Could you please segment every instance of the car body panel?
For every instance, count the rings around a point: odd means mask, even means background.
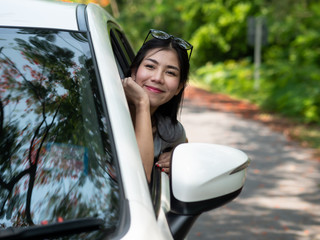
[[[164,232],[163,229],[159,228],[156,222],[154,214],[150,214],[150,211],[143,205],[139,202],[134,201],[130,201],[129,205],[130,209],[131,216],[130,221],[130,227],[126,234],[120,239],[125,239],[129,240],[136,239],[143,239],[168,240],[172,239],[170,232]]]
[[[76,10],[77,4],[56,2],[51,1],[31,0],[0,0],[0,4],[1,6],[5,5],[6,7],[1,10],[0,19],[0,25],[3,26],[29,27],[34,28],[35,26],[39,28],[62,29],[72,30],[76,31],[78,28],[76,17]],[[34,16],[31,19],[30,16]],[[36,7],[29,7],[34,6]]]
[[[164,234],[166,234],[166,238],[167,240],[172,239],[171,231],[167,221],[166,215],[170,210],[170,190],[169,177],[167,173],[162,172],[161,175],[161,205],[157,220],[159,228],[161,229]]]
[[[113,54],[110,42],[108,36],[108,31],[106,23],[111,20],[102,9],[93,4],[89,4],[87,8],[88,16],[88,21],[99,69],[109,113],[110,121],[112,126],[113,132],[118,132],[114,136],[121,172],[121,177],[123,184],[125,196],[129,201],[131,221],[133,229],[129,229],[128,235],[133,239],[131,235],[140,232],[141,236],[147,236],[151,239],[167,239],[162,237],[162,233],[157,231],[154,236],[154,231],[149,231],[149,229],[158,230],[154,210],[150,198],[150,194],[138,148],[126,100],[116,65],[112,58]],[[138,224],[143,219],[149,226]],[[110,47],[97,48],[105,44]],[[132,230],[134,233],[129,232]]]
[[[130,196],[130,200],[146,199],[150,196],[141,198],[144,194],[148,193],[148,187],[142,164],[135,137],[134,131],[129,112],[127,103],[122,86],[120,77],[115,63],[110,41],[108,37],[108,32],[106,23],[108,20],[102,10],[95,5],[89,4],[87,8],[89,26],[96,58],[107,104],[110,119],[113,131],[118,133],[114,135],[115,144],[118,151],[118,156],[122,171],[124,171],[121,177],[130,187],[125,189],[126,196]],[[151,206],[150,200],[143,203]],[[99,47],[107,44],[108,47]],[[125,148],[125,152],[121,150]]]

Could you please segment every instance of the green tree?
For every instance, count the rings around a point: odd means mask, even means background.
[[[273,7],[269,15],[272,20],[270,28],[270,45],[265,51],[264,57],[266,70],[265,77],[274,84],[269,96],[264,103],[267,109],[279,112],[292,117],[296,117],[300,116],[304,122],[320,122],[320,76],[320,44],[318,40],[320,36],[319,29],[320,25],[318,20],[320,16],[320,3],[317,1],[288,1],[289,5],[284,9],[278,11]]]
[[[194,45],[195,51],[193,62],[196,66],[201,66],[208,62],[216,63],[230,59],[239,59],[252,55],[252,50],[247,44],[247,20],[249,16],[261,14],[262,8],[257,1],[241,0],[221,0],[211,1],[203,0],[199,1],[189,0],[185,2],[183,14],[182,16],[187,23],[185,30],[187,37],[191,39],[191,43]]]
[[[183,0],[158,0],[154,1],[142,0],[123,0],[118,2],[120,11],[120,15],[118,19],[127,34],[129,39],[133,46],[135,50],[138,50],[141,46],[148,32],[151,28],[162,30],[167,32],[176,36],[183,37],[184,34],[183,27],[185,23],[181,16],[183,9]]]

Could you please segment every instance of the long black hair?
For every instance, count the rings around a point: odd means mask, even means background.
[[[145,57],[148,51],[156,48],[160,48],[161,50],[174,49],[176,52],[178,57],[180,70],[180,80],[179,84],[182,84],[182,88],[179,93],[166,103],[158,107],[154,114],[155,116],[160,115],[164,117],[169,117],[172,123],[175,124],[178,122],[177,117],[179,109],[182,103],[184,91],[188,80],[190,66],[188,56],[187,50],[183,49],[176,43],[174,39],[168,39],[166,40],[154,38],[146,42],[145,42],[138,52],[133,61],[130,68],[130,72],[127,75],[127,77],[131,76],[132,71],[137,71],[141,63]]]

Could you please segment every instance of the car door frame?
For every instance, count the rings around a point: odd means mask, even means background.
[[[124,78],[129,74],[130,66],[135,56],[134,52],[131,47],[130,43],[125,34],[119,26],[112,22],[108,22],[108,33],[109,31],[112,46],[118,69],[119,70],[120,78]],[[155,213],[156,218],[158,218],[159,213],[161,205],[161,177],[161,173],[160,168],[154,167],[152,171],[152,180],[149,186],[152,201]]]

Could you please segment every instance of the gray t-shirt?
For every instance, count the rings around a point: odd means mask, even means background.
[[[173,125],[171,121],[168,117],[159,117],[158,120],[157,131],[154,136],[154,154],[155,158],[158,158],[165,150],[170,149],[170,150],[178,145],[187,141],[185,131],[183,126],[179,121],[177,124]]]

